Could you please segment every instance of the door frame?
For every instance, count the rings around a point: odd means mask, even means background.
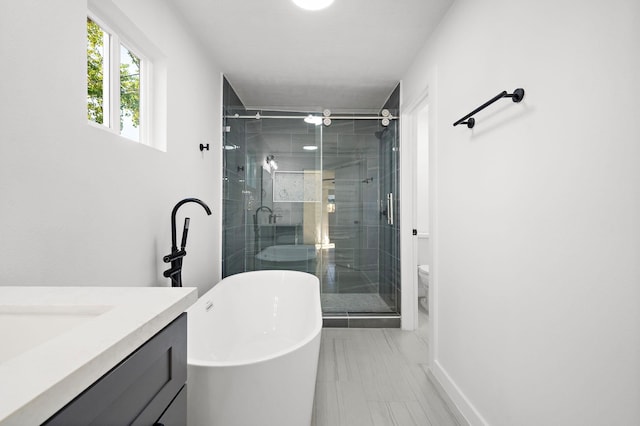
[[[417,193],[416,174],[418,165],[417,161],[418,125],[420,112],[430,104],[429,91],[428,85],[406,106],[401,105],[400,124],[400,190],[401,198],[400,219],[400,254],[402,291],[401,292],[401,329],[406,330],[415,330],[418,326],[418,276],[417,272],[418,260],[417,256],[418,244],[418,237],[412,233],[417,229],[417,205],[416,201]],[[430,203],[429,210],[434,211]],[[429,297],[430,306],[433,298]],[[433,286],[431,281],[429,291]]]

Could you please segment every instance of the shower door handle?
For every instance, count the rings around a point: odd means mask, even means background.
[[[387,209],[388,213],[387,220],[389,225],[393,226],[394,224],[394,210],[393,193],[388,193],[387,196]]]

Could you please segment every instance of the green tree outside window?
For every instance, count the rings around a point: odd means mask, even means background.
[[[105,33],[99,25],[87,18],[87,109],[88,119],[99,124],[110,125],[104,122],[104,108],[110,107],[104,105],[104,57],[105,53],[104,38]],[[121,57],[119,73],[120,87],[120,130],[123,130],[125,117],[129,118],[133,127],[138,129],[140,122],[140,59],[128,49],[121,45],[120,47]]]

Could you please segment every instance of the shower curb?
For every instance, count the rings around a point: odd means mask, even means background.
[[[323,328],[401,328],[401,316],[397,314],[383,315],[357,314],[348,314],[326,315],[328,314],[323,315]]]

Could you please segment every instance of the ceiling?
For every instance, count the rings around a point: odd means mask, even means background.
[[[312,12],[298,8],[291,0],[168,0],[218,64],[247,108],[286,110],[317,111],[327,108],[334,112],[361,112],[379,110],[412,62],[415,56],[454,0],[336,0],[328,9]]]

